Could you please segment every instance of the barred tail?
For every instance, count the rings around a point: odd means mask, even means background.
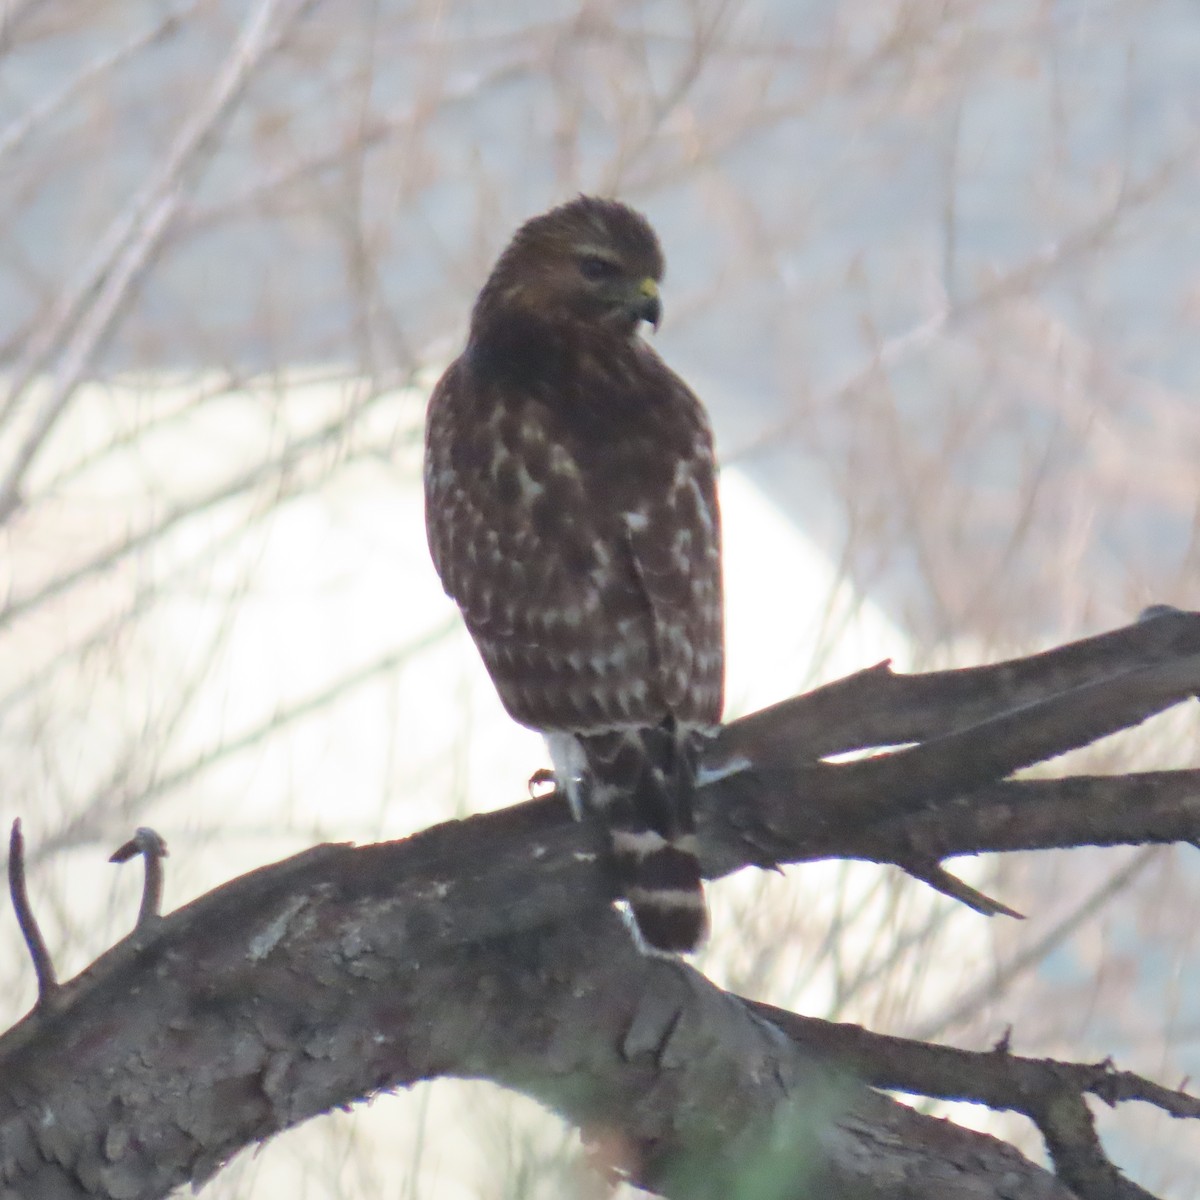
[[[708,921],[700,865],[694,849],[695,839],[692,834],[668,840],[654,830],[632,830],[612,826],[611,835],[618,880],[629,903],[640,935],[649,948],[670,953],[686,953],[696,949],[707,935]]]
[[[640,936],[651,950],[682,954],[696,949],[707,934],[708,921],[696,841],[693,807],[696,755],[693,735],[676,728],[673,721],[658,727],[584,736],[579,739],[586,764],[585,791],[587,803],[607,822],[610,831],[616,877],[620,890],[630,905]]]

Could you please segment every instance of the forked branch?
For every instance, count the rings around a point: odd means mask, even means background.
[[[0,1200],[25,1195],[152,1197],[213,1174],[239,1147],[372,1092],[446,1074],[488,1078],[530,1094],[587,1131],[592,1143],[623,1148],[618,1168],[644,1187],[687,1199],[735,1194],[750,1162],[787,1182],[780,1196],[823,1194],[894,1200],[889,1178],[929,1199],[1130,1200],[1148,1195],[1114,1168],[1098,1140],[1085,1097],[1147,1100],[1182,1118],[1196,1117],[1196,1099],[1102,1064],[1037,1063],[1000,1048],[984,1056],[869,1035],[740,1001],[684,965],[640,956],[612,911],[602,831],[572,822],[560,801],[549,797],[434,828],[403,842],[354,848],[329,845],[242,877],[157,921],[156,846],[136,838],[118,853],[147,856],[147,887],[138,929],[0,1040],[0,1145]],[[1200,775],[1184,771],[1106,779],[1008,780],[1009,771],[1141,720],[1200,689],[1200,616],[1169,611],[1125,630],[996,667],[909,677],[879,667],[727,726],[709,756],[713,777],[701,793],[700,850],[710,877],[749,865],[843,857],[898,863],[973,906],[1002,911],[941,873],[944,857],[983,850],[1200,839]],[[1021,1109],[1040,1123],[1058,1175],[1049,1175],[1001,1142],[922,1116],[869,1089],[868,1084]],[[905,745],[866,761],[823,762],[840,749]],[[48,1135],[38,1114],[71,1111]]]

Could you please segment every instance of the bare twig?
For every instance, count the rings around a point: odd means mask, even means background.
[[[937,891],[962,903],[981,915],[988,916],[1004,915],[1017,919],[1024,919],[1023,914],[975,889],[949,872],[936,861],[923,861],[916,859],[898,859],[895,864],[912,877],[925,883]]]
[[[24,840],[18,817],[13,822],[11,831],[8,867],[9,890],[20,929],[34,966],[38,990],[38,1006],[46,1005],[57,991],[59,986],[53,962],[30,903],[26,883],[24,857]]]
[[[109,859],[110,863],[121,864],[140,854],[145,861],[145,873],[143,895],[135,927],[140,929],[160,916],[164,879],[162,859],[169,855],[165,840],[155,831],[148,827],[138,827],[134,837],[116,850]]]

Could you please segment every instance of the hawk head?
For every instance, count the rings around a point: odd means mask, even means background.
[[[472,322],[474,333],[501,316],[528,316],[553,326],[608,330],[625,337],[633,336],[642,320],[657,328],[662,315],[658,287],[664,271],[663,253],[653,229],[642,215],[616,200],[581,196],[530,220],[521,226],[497,262],[477,302]]]

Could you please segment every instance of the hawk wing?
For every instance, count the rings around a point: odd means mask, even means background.
[[[698,400],[648,349],[636,379],[594,381],[569,403],[549,405],[535,395],[509,395],[501,385],[481,379],[463,358],[450,367],[431,399],[427,431],[426,518],[431,552],[446,590],[457,601],[508,712],[535,729],[586,732],[659,723],[669,715],[686,724],[711,725],[720,720],[723,662],[719,524],[711,434]]]
[[[625,515],[633,581],[649,607],[657,686],[668,711],[683,722],[714,726],[719,720],[723,703],[723,614],[720,525],[712,444],[706,423],[698,433],[690,454],[675,461],[673,474],[666,489],[650,488],[643,502]]]

